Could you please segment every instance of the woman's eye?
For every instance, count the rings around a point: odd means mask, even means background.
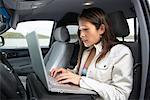
[[[88,28],[84,28],[84,29],[79,30],[79,32],[83,31],[82,32],[90,30]]]
[[[82,30],[87,31],[89,29],[84,29]]]
[[[84,28],[86,29],[82,29],[82,31],[88,31],[90,29]]]

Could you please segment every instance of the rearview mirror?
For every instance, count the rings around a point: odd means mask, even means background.
[[[0,47],[4,45],[5,44],[4,37],[0,36]]]

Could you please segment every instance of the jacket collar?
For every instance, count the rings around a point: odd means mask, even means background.
[[[100,53],[102,50],[102,42],[97,43],[99,44],[94,44],[94,45],[89,47],[89,48],[86,49],[87,52],[90,52],[93,47],[97,48],[96,49],[96,55]]]
[[[102,42],[100,42],[97,44],[93,46],[96,48],[96,55],[99,55],[101,53],[102,49]]]

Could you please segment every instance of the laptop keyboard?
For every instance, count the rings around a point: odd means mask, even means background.
[[[72,84],[61,84],[57,82],[53,77],[49,76],[48,78],[49,78],[49,85],[51,85],[54,86],[55,88],[57,88],[57,89],[62,89],[58,91],[63,93],[62,90],[65,90],[66,91],[66,90],[70,92],[66,92],[66,93],[82,93],[83,94],[84,93],[84,94],[93,94],[93,92],[91,93],[91,91],[89,92],[89,90],[85,90],[86,89],[80,88],[80,87]],[[64,92],[65,93],[65,92]],[[94,94],[95,94],[95,93]]]
[[[73,87],[71,85],[67,84],[61,84],[56,81],[53,77],[49,76],[48,79],[49,77],[49,84],[56,86],[65,87]]]

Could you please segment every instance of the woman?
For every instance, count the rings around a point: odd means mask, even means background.
[[[78,62],[73,71],[62,68],[57,68],[52,70],[51,72],[51,76],[56,78],[56,80],[60,83],[71,83],[80,86],[80,87],[96,91],[99,95],[99,99],[110,100],[127,100],[129,96],[132,89],[132,84],[133,78],[132,76],[133,72],[132,67],[133,69],[133,61],[131,52],[128,47],[122,44],[116,44],[115,39],[110,31],[108,21],[104,12],[104,11],[99,8],[93,8],[95,7],[92,8],[84,9],[80,15],[79,18],[79,37],[81,45],[80,50],[78,57]]]

